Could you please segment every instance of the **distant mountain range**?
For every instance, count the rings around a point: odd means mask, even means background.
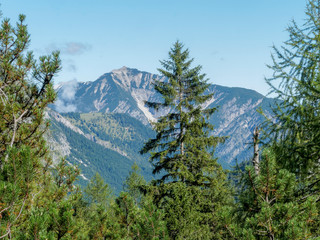
[[[127,175],[132,164],[136,161],[142,168],[142,173],[148,180],[152,178],[151,167],[146,156],[142,156],[137,153],[145,142],[154,134],[149,123],[167,111],[155,112],[144,105],[144,101],[161,101],[161,97],[154,91],[152,83],[153,79],[167,81],[164,77],[130,68],[123,67],[103,75],[94,82],[78,83],[74,81],[61,84],[57,89],[58,93],[58,98],[55,104],[51,106],[52,110],[48,111],[48,116],[52,122],[51,132],[48,137],[51,147],[59,155],[65,155],[68,161],[74,164],[78,164],[82,170],[84,180],[90,178],[96,170],[118,191],[122,190],[120,185]],[[236,160],[240,162],[250,159],[253,151],[250,147],[253,129],[262,122],[263,118],[256,110],[261,107],[267,114],[274,100],[263,96],[255,91],[242,88],[232,88],[215,85],[210,85],[207,93],[214,93],[214,97],[202,107],[218,107],[218,111],[211,117],[210,121],[215,127],[213,134],[221,136],[230,136],[224,144],[217,147],[216,154],[220,162],[225,168],[234,165]]]

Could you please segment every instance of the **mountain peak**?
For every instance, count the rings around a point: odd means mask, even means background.
[[[135,68],[131,68],[124,66],[118,69],[115,69],[111,71],[111,74],[120,75],[118,74],[123,75],[128,75],[133,76],[141,74],[149,74],[153,75],[152,74],[147,72],[141,71]]]
[[[138,73],[138,70],[133,68],[129,68],[125,66],[121,67],[122,68],[112,70],[111,73],[117,74],[122,73],[126,73],[134,71],[137,71]]]
[[[155,122],[157,118],[165,114],[167,110],[156,112],[145,105],[145,101],[154,102],[159,102],[163,101],[160,95],[156,92],[152,83],[154,79],[161,81],[166,81],[165,77],[123,66],[110,72],[106,73],[93,82],[81,83],[74,83],[74,91],[71,91],[64,86],[65,90],[58,93],[58,103],[66,109],[75,109],[79,112],[87,113],[91,112],[116,113],[128,114],[147,126],[150,121]],[[219,105],[219,113],[209,120],[215,126],[215,130],[214,134],[222,136],[232,136],[226,141],[225,147],[217,148],[216,154],[229,163],[234,161],[234,159],[242,160],[250,157],[251,152],[248,152],[246,142],[250,142],[252,129],[263,121],[263,117],[257,113],[256,109],[262,107],[268,116],[270,111],[268,106],[272,104],[273,100],[269,99],[264,99],[263,96],[254,91],[241,88],[231,88],[214,85],[210,85],[207,91],[208,94],[215,93],[214,98],[210,99],[203,107],[213,108]],[[73,98],[69,97],[72,92]]]
[[[125,66],[121,67],[122,68],[112,70],[112,72],[124,72],[128,70],[129,69]]]

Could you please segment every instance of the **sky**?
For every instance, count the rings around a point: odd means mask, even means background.
[[[194,58],[194,66],[201,65],[210,83],[231,87],[241,87],[253,89],[265,95],[269,92],[269,88],[265,81],[265,77],[271,77],[272,72],[265,66],[271,63],[272,46],[281,47],[288,38],[286,29],[293,19],[299,24],[303,23],[305,16],[306,0],[160,0],[31,0],[0,0],[3,17],[10,18],[13,25],[17,20],[19,14],[25,14],[29,32],[31,36],[30,50],[34,51],[35,56],[47,55],[54,50],[61,50],[62,69],[55,78],[55,83],[70,81],[76,81],[80,82],[93,81],[103,74],[123,66],[153,73],[158,73],[157,69],[162,67],[159,61],[168,59],[168,53],[174,42],[181,41],[190,52],[190,57]]]

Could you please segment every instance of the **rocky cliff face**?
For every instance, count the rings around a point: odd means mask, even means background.
[[[156,113],[145,106],[144,101],[161,101],[160,96],[155,93],[152,83],[153,79],[165,81],[165,77],[129,68],[124,67],[105,74],[93,82],[79,83],[65,83],[59,87],[58,103],[52,107],[56,110],[62,112],[66,109],[73,109],[74,112],[85,113],[95,112],[110,113],[124,113],[138,120],[148,127],[150,121],[155,121],[159,115],[164,114],[164,112]],[[241,88],[231,88],[215,85],[211,85],[208,90],[208,93],[214,93],[214,97],[206,103],[204,107],[218,107],[218,111],[212,116],[210,120],[215,126],[214,134],[222,136],[230,136],[225,144],[219,146],[216,153],[224,167],[234,163],[236,159],[240,162],[246,160],[252,156],[250,148],[253,129],[261,123],[263,119],[255,110],[262,107],[267,113],[272,100],[264,97],[255,91]]]
[[[123,67],[119,69],[103,75],[93,82],[79,83],[76,85],[72,82],[61,85],[58,91],[58,102],[64,101],[63,106],[75,106],[75,112],[86,113],[91,112],[118,113],[126,113],[147,125],[150,120],[155,120],[154,115],[149,112],[149,109],[144,106],[144,100],[150,100],[155,94],[152,84],[153,79],[165,80],[159,76],[145,72],[143,72],[133,69]],[[65,101],[66,97],[64,96],[66,93],[65,89],[70,89],[71,83],[73,86],[74,95],[72,100]],[[54,109],[60,112],[65,110],[55,103]]]

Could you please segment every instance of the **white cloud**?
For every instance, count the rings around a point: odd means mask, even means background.
[[[74,104],[68,104],[62,100],[61,99],[57,99],[54,105],[55,106],[55,110],[61,113],[70,112],[75,112],[77,108],[76,107]]]
[[[91,47],[90,45],[76,42],[69,42],[65,44],[65,48],[63,49],[66,54],[73,55],[78,55],[83,53],[91,49]]]
[[[74,103],[76,90],[77,90],[78,83],[76,79],[71,80],[62,84],[58,91],[58,98],[55,103],[54,105],[56,110],[59,112],[75,112],[76,110],[77,109],[75,104]]]

